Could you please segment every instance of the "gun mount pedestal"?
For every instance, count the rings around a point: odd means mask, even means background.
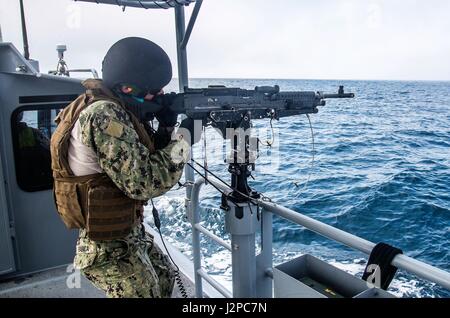
[[[231,206],[229,210],[226,214],[225,223],[226,231],[231,234],[232,258],[233,297],[257,297],[255,269],[256,269],[255,238],[256,232],[260,225],[259,209],[255,206],[251,207],[246,203],[240,203],[234,206],[230,201]]]
[[[233,297],[246,298],[261,297],[265,298],[272,297],[272,280],[268,275],[272,267],[272,215],[266,214],[263,220],[260,207],[251,200],[260,198],[259,193],[251,189],[248,183],[248,179],[251,175],[251,170],[254,170],[257,149],[252,149],[252,145],[257,146],[257,139],[252,139],[245,131],[238,129],[238,133],[234,133],[231,161],[228,170],[231,174],[231,185],[233,192],[228,196],[223,197],[222,207],[226,210],[225,229],[231,236]],[[259,230],[266,235],[261,235],[261,252],[256,256],[256,234]]]
[[[233,297],[244,298],[272,298],[272,278],[269,276],[272,269],[272,214],[268,213],[263,214],[260,208],[256,205],[249,202],[236,204],[229,201],[229,207],[225,217],[225,228],[231,237],[232,267]],[[261,242],[256,241],[256,233],[261,230]],[[256,255],[256,243],[260,243],[260,253]]]

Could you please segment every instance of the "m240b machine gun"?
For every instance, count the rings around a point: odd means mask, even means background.
[[[227,134],[227,129],[233,129],[238,132],[231,135],[233,148],[233,158],[229,164],[229,171],[231,175],[231,186],[236,191],[229,197],[235,202],[246,202],[250,198],[257,198],[258,194],[251,190],[247,182],[249,176],[254,168],[250,147],[251,139],[248,130],[251,126],[251,119],[277,119],[297,115],[318,113],[318,107],[326,105],[326,99],[353,98],[354,93],[344,93],[344,87],[340,86],[338,92],[334,94],[326,94],[322,92],[294,91],[283,92],[278,85],[258,87],[252,90],[237,88],[230,88],[223,86],[211,86],[199,89],[188,89],[182,94],[167,94],[156,99],[154,103],[145,103],[136,111],[141,120],[146,121],[153,119],[155,114],[163,107],[170,107],[176,114],[183,114],[193,119],[202,126],[211,126],[219,130],[224,138],[230,138],[230,134]],[[197,127],[191,134],[199,133]]]
[[[252,90],[237,88],[230,88],[223,86],[213,86],[198,89],[188,88],[184,93],[176,94],[167,94],[161,98],[157,98],[154,103],[148,103],[136,110],[142,121],[151,120],[166,102],[171,110],[178,114],[183,114],[195,120],[201,120],[204,126],[212,126],[221,130],[225,128],[248,128],[250,119],[261,119],[265,118],[274,119],[304,114],[313,114],[318,112],[318,107],[326,105],[326,99],[349,98],[354,98],[354,93],[344,93],[344,87],[340,86],[337,94],[326,94],[322,92],[295,91],[281,92],[279,86],[272,86],[256,87]]]

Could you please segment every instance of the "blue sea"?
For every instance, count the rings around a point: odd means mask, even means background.
[[[385,242],[402,249],[405,254],[450,272],[450,82],[354,81],[324,80],[298,80],[192,79],[190,87],[204,87],[214,84],[245,88],[277,84],[285,91],[297,90],[335,92],[340,84],[357,95],[353,100],[329,100],[319,113],[311,116],[314,138],[314,163],[310,124],[304,115],[274,121],[275,145],[271,150],[262,146],[251,186],[276,202],[298,212],[376,243]],[[366,256],[275,216],[274,223],[274,265],[307,253],[311,254],[357,276],[361,276],[367,260]],[[190,245],[191,236],[190,227],[184,215],[183,189],[172,191],[156,202],[162,214],[163,232],[167,239],[191,258]],[[450,297],[449,291],[400,270],[388,291],[400,297]],[[231,289],[231,258],[230,253],[206,238],[202,238],[203,261],[207,271]],[[202,190],[201,212],[204,226],[228,240],[224,227],[224,212],[219,209],[220,195],[209,185]],[[224,143],[212,129],[207,129],[207,157],[209,169],[229,181],[227,166],[224,162]],[[255,121],[255,128],[263,129],[263,136],[270,139],[271,131],[264,132],[264,128],[269,126],[269,120]],[[204,150],[201,143],[195,146],[194,157],[203,163]],[[176,90],[177,84],[173,81],[169,89]],[[151,224],[151,212],[146,219]]]

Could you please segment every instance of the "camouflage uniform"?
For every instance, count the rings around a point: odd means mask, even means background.
[[[82,132],[81,136],[83,144],[93,149],[98,156],[100,166],[116,185],[120,189],[131,198],[144,201],[163,194],[173,187],[180,179],[184,165],[188,158],[189,152],[189,145],[184,141],[170,141],[163,149],[158,149],[153,154],[141,143],[126,111],[110,101],[97,101],[81,112],[79,119]],[[105,291],[108,297],[170,297],[174,282],[174,269],[167,258],[153,242],[153,238],[150,234],[146,233],[143,224],[138,224],[128,236],[122,239],[110,241],[93,241],[89,239],[84,229],[80,230],[80,234],[78,239],[74,264],[95,286]]]

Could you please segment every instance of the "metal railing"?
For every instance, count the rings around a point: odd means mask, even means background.
[[[266,217],[266,221],[263,225],[262,241],[265,246],[265,258],[269,253],[272,258],[272,213],[283,218],[305,227],[305,228],[323,236],[369,255],[372,251],[376,244],[364,239],[331,226],[274,203],[262,200],[258,200],[257,205],[262,208],[261,215]],[[202,278],[207,281],[221,293],[224,297],[233,297],[231,292],[203,270],[201,266],[200,234],[204,234],[220,245],[231,251],[235,248],[232,241],[231,245],[202,226],[200,225],[201,219],[199,205],[200,200],[199,196],[201,188],[206,182],[201,178],[196,180],[192,189],[192,193],[187,212],[189,220],[192,226],[193,252],[194,264],[196,297],[202,297]],[[450,291],[450,273],[402,254],[398,254],[393,260],[391,264],[396,267],[407,271],[419,277],[442,286]],[[272,270],[266,266],[268,263],[266,258],[266,261],[258,264],[255,273],[258,280],[262,275],[272,280]],[[225,192],[229,192],[231,189],[213,180],[208,179],[208,182]],[[233,263],[233,272],[236,270]],[[272,289],[270,285],[270,293]]]

